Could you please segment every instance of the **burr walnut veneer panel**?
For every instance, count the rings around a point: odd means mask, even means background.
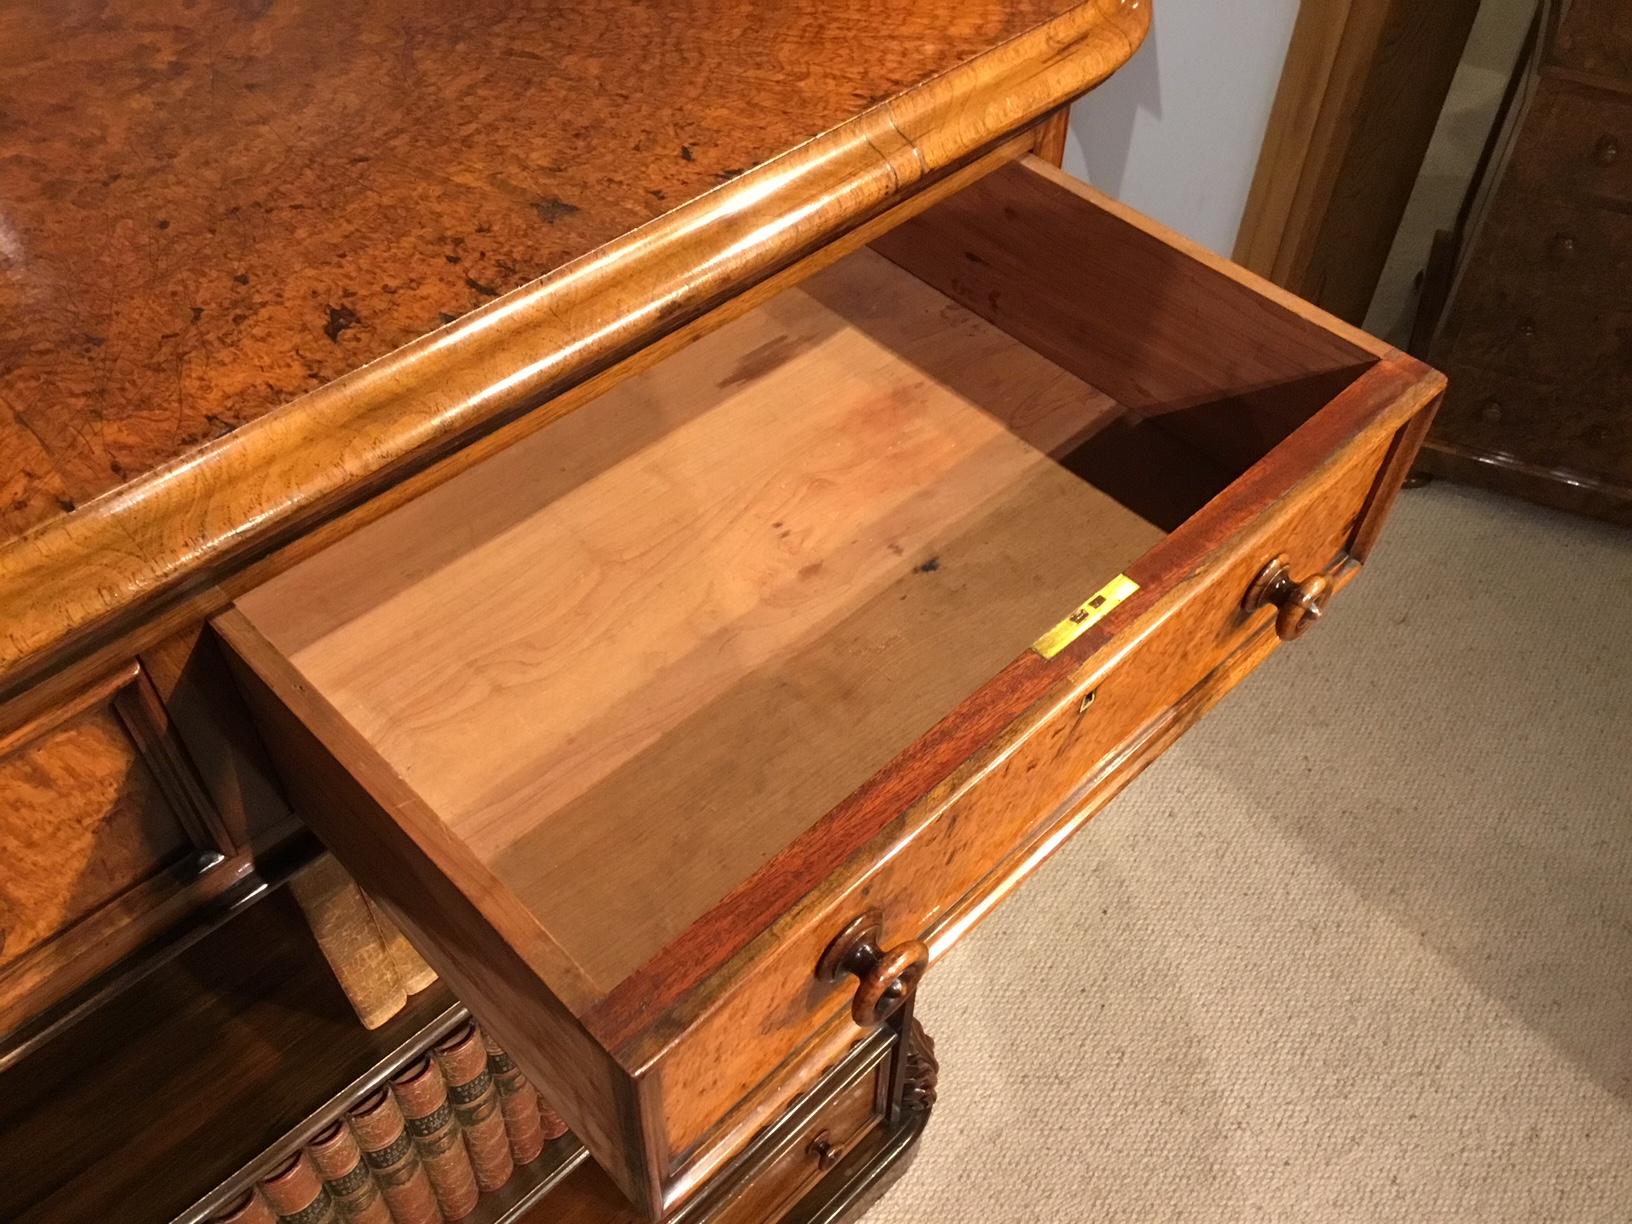
[[[0,1035],[8,1036],[25,1021],[79,988],[155,932],[202,904],[244,873],[246,865],[190,769],[146,673],[133,662],[0,738]]]

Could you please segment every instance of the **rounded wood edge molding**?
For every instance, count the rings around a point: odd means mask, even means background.
[[[92,642],[140,618],[145,608],[174,590],[269,548],[544,402],[857,223],[923,182],[1100,83],[1136,51],[1149,28],[1149,0],[1087,0],[1069,11],[940,74],[458,320],[0,547],[0,689],[14,688]]]

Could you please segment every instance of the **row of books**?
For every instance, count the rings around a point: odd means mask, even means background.
[[[476,1209],[482,1194],[504,1187],[518,1167],[539,1158],[549,1140],[564,1134],[567,1126],[546,1106],[506,1052],[469,1020],[342,1117],[328,1125],[216,1219],[218,1224],[435,1224],[462,1219]]]

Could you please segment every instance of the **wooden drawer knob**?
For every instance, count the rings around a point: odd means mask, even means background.
[[[870,1029],[890,1017],[911,995],[928,964],[928,947],[919,940],[910,940],[890,949],[881,949],[882,914],[873,908],[851,920],[825,951],[817,967],[817,977],[824,981],[836,981],[849,972],[860,982],[852,1004],[852,1017],[857,1025]]]
[[[1594,151],[1594,162],[1601,167],[1608,167],[1613,165],[1618,161],[1620,154],[1620,146],[1616,137],[1605,133],[1596,143]]]
[[[806,1149],[807,1154],[814,1159],[818,1169],[825,1172],[837,1165],[843,1158],[845,1151],[843,1147],[832,1142],[827,1131],[824,1130],[812,1139]]]
[[[1295,640],[1310,629],[1321,617],[1331,584],[1326,575],[1318,573],[1302,581],[1292,579],[1288,558],[1281,556],[1268,563],[1250,588],[1244,604],[1248,610],[1271,605],[1277,608],[1276,628],[1279,637],[1285,641]]]

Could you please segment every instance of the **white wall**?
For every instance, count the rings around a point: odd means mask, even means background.
[[[1064,163],[1066,170],[1227,256],[1237,235],[1300,0],[1154,0],[1154,25],[1144,47],[1116,76],[1074,105]]]

